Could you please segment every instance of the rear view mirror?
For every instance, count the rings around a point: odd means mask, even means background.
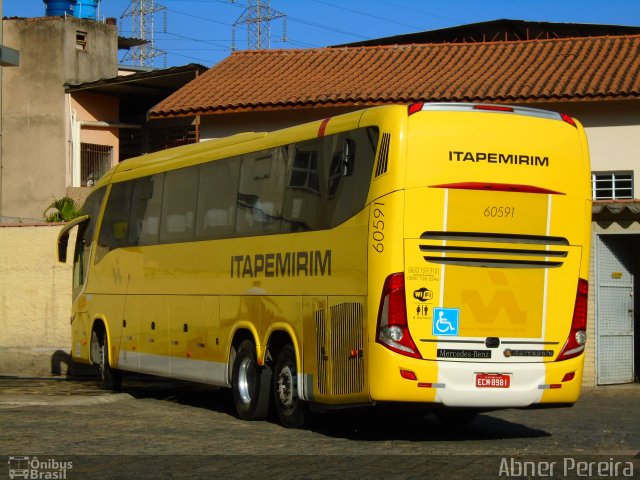
[[[58,261],[62,263],[66,263],[67,257],[67,250],[70,232],[75,226],[82,225],[86,225],[91,218],[87,215],[77,217],[77,218],[66,224],[61,230],[58,235],[57,240],[57,253]]]
[[[341,163],[341,170],[342,176],[350,176],[353,174],[355,161],[355,142],[350,139],[345,139],[343,148],[342,152]]]

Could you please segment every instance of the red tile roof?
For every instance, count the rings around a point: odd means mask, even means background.
[[[367,106],[391,103],[408,103],[416,101],[478,101],[499,103],[585,100],[640,99],[640,36],[595,37],[466,44],[427,44],[287,50],[237,51],[173,94],[150,111],[152,117],[206,114],[299,108],[345,106]]]

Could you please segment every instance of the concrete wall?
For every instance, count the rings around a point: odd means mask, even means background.
[[[65,374],[71,342],[71,333],[69,321],[71,308],[71,263],[61,264],[56,261],[56,239],[61,227],[60,223],[35,226],[0,226],[0,375],[13,374],[44,374],[52,372],[52,364]]]
[[[117,76],[117,33],[115,27],[92,21],[65,17],[3,19],[4,41],[20,51],[20,66],[3,70],[2,95],[3,138],[2,147],[2,195],[0,203],[0,216],[40,219],[45,208],[54,200],[64,196],[69,183],[71,166],[70,145],[70,105],[64,89],[65,82],[73,84]],[[85,49],[79,49],[76,44],[77,32],[85,32],[87,42]]]

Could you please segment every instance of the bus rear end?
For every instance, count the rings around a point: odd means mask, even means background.
[[[578,400],[582,376],[586,327],[591,206],[589,161],[585,134],[579,123],[567,116],[535,109],[486,105],[415,105],[409,108],[406,130],[406,159],[404,189],[389,195],[389,201],[403,203],[403,268],[387,274],[382,291],[370,364],[372,400],[431,402],[457,407],[482,408],[524,407],[537,404],[571,404]]]

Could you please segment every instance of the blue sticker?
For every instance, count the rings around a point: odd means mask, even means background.
[[[459,308],[443,308],[437,307],[433,309],[433,327],[432,334],[435,336],[458,336],[459,332]]]

